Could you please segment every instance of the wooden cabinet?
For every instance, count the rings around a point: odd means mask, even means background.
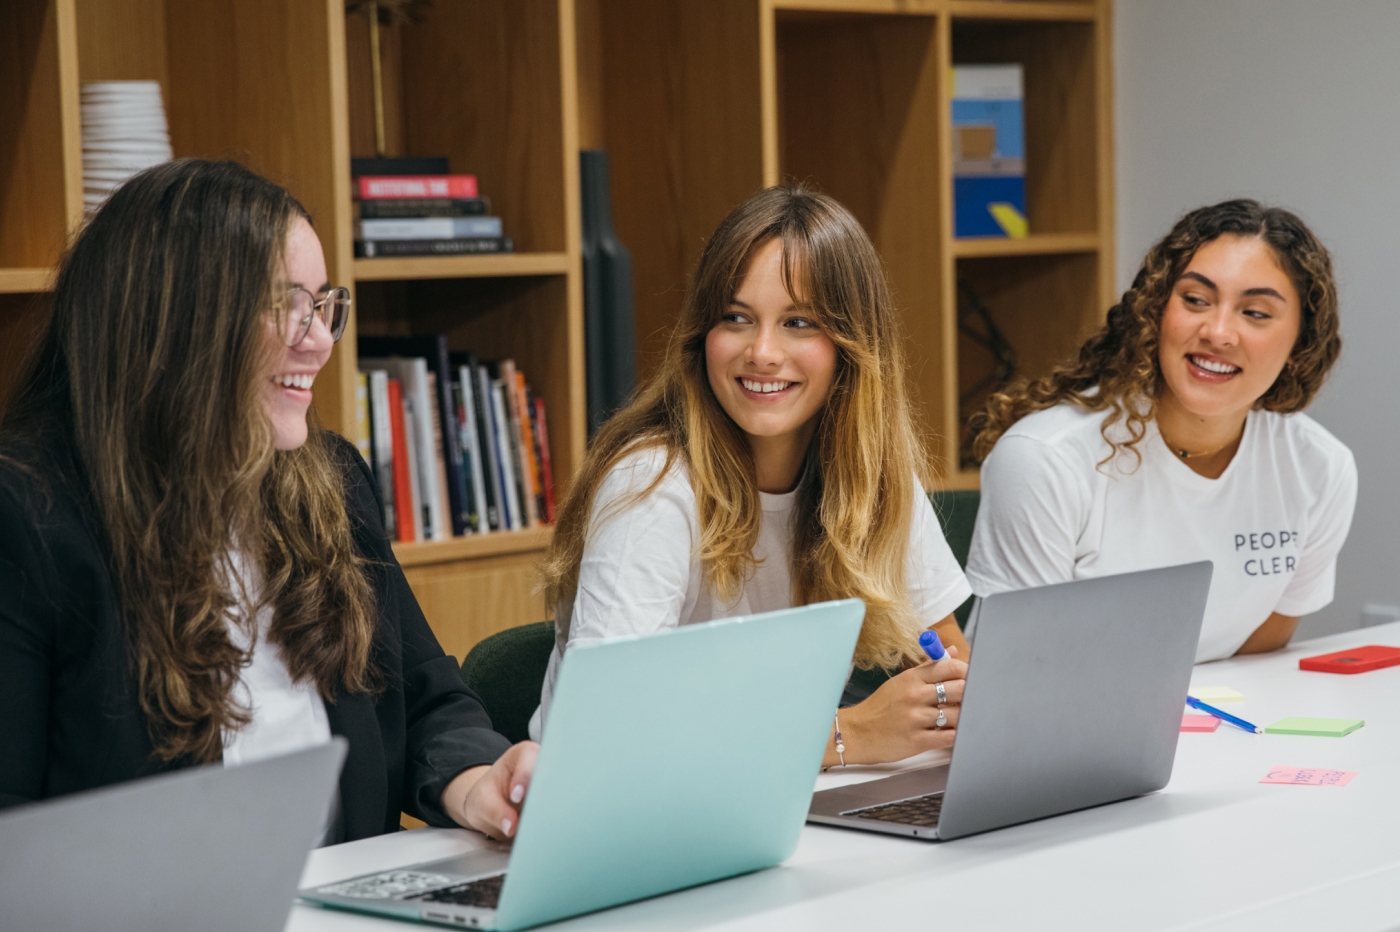
[[[290,189],[313,213],[333,282],[353,288],[356,313],[315,388],[317,417],[331,429],[347,430],[353,418],[357,335],[448,334],[451,348],[515,359],[547,405],[557,487],[562,491],[581,461],[586,443],[577,153],[580,146],[610,151],[616,229],[634,255],[639,373],[652,372],[704,240],[728,211],[763,186],[788,178],[812,183],[846,203],[869,230],[887,265],[911,345],[911,381],[945,486],[976,486],[976,473],[958,464],[963,413],[980,399],[961,397],[982,378],[990,361],[957,331],[958,278],[976,290],[1015,349],[1024,375],[1040,374],[1097,323],[1113,297],[1110,0],[437,0],[421,25],[386,28],[382,37],[387,154],[447,155],[454,171],[475,173],[518,250],[510,255],[355,260],[352,251],[351,155],[373,155],[367,26],[338,0],[11,0],[0,5],[0,397],[42,316],[53,265],[82,218],[79,86],[85,80],[154,79],[162,83],[176,156],[234,157]],[[949,68],[976,62],[1024,65],[1029,237],[1016,240],[955,240],[952,235]],[[459,656],[482,636],[551,614],[536,590],[535,567],[551,535],[548,528],[395,548],[443,645]]]
[[[653,371],[691,270],[707,237],[729,209],[765,185],[791,180],[808,183],[844,202],[866,227],[885,261],[910,345],[911,384],[944,486],[976,487],[978,474],[958,457],[966,415],[986,398],[973,393],[992,361],[958,330],[959,278],[977,294],[1016,351],[1019,375],[1041,375],[1097,325],[1113,298],[1113,201],[1109,0],[1026,2],[1000,0],[579,0],[581,139],[609,150],[614,163],[616,227],[634,254],[640,371]],[[950,68],[972,63],[1016,63],[1023,66],[1029,236],[1022,239],[955,239],[952,234]]]

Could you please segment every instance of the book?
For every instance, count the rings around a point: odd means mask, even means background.
[[[368,396],[368,377],[366,373],[358,372],[356,378],[355,399],[356,421],[356,446],[362,458],[367,464],[372,458],[371,441],[370,414]]]
[[[398,509],[396,539],[401,542],[415,542],[416,536],[415,510],[412,505],[411,474],[408,458],[408,447],[401,395],[401,387],[398,379],[387,379],[386,386],[393,450],[392,464],[395,499],[402,506]]]
[[[394,444],[391,423],[387,373],[383,370],[370,370],[366,372],[368,378],[371,415],[370,420],[373,438],[371,464],[379,488],[383,511],[383,521],[386,533],[391,540],[397,539],[396,500],[393,468],[394,456]]]
[[[492,414],[495,444],[497,449],[503,494],[502,499],[505,505],[505,520],[511,530],[522,530],[524,526],[516,480],[516,467],[512,453],[511,430],[507,412],[505,394],[501,380],[493,378],[491,386]]]
[[[535,424],[545,498],[545,515],[547,523],[552,524],[556,521],[556,510],[549,443],[544,401],[536,397],[533,401],[535,412]]]
[[[452,390],[453,378],[446,335],[387,337],[367,336],[358,339],[358,350],[362,357],[386,357],[423,358],[426,370],[435,377],[435,386],[429,386],[429,396],[433,401],[432,413],[441,426],[455,424],[457,420],[453,408]],[[446,510],[445,527],[450,526],[452,535],[463,535],[475,522],[476,500],[471,494],[464,472],[463,456],[457,432],[448,430],[446,434],[442,451],[447,482],[447,494],[437,496]]]
[[[458,420],[459,443],[463,451],[464,468],[469,478],[476,507],[474,530],[479,533],[489,533],[490,526],[481,452],[478,445],[475,408],[473,401],[473,380],[468,366],[459,366],[457,381],[453,385],[456,413]]]
[[[506,530],[510,528],[504,497],[504,486],[496,440],[490,376],[485,367],[473,360],[470,366],[475,377],[475,393],[474,400],[478,421],[480,444],[487,458],[483,465],[486,473],[490,523],[493,530]]]
[[[532,406],[529,402],[529,394],[523,373],[517,370],[515,374],[516,405],[520,421],[521,437],[521,445],[527,467],[527,484],[529,488],[529,511],[532,517],[532,523],[536,525],[544,522],[543,492],[538,459],[535,447]]]
[[[445,428],[441,413],[438,405],[430,404],[434,458],[433,456],[435,492],[438,501],[445,502],[457,497],[455,489],[449,491],[448,484],[446,447],[450,434]],[[453,536],[463,536],[467,531],[466,523],[457,520],[460,516],[454,512],[450,517],[453,523],[452,532]],[[430,397],[437,397],[438,391],[436,372],[428,371],[427,376]],[[446,539],[445,535],[434,539]]]
[[[400,393],[404,433],[409,493],[407,501],[410,502],[414,521],[414,541],[419,543],[432,538],[431,509],[424,500],[430,485],[424,485],[422,474],[424,464],[419,444],[420,434],[413,400],[403,389],[402,381]]]
[[[452,255],[489,254],[513,252],[513,240],[509,237],[493,236],[489,237],[474,237],[427,239],[375,240],[358,240],[353,244],[356,258],[371,258],[393,256]]]
[[[514,475],[523,527],[531,527],[538,524],[528,451],[523,441],[527,428],[517,391],[518,376],[513,360],[507,359],[500,362],[498,366],[504,397],[507,418],[510,428],[509,439],[515,471]]]
[[[446,157],[351,157],[351,177],[357,179],[362,176],[419,176],[446,175],[450,174],[450,160]]]
[[[1024,237],[1028,232],[1026,213],[1024,132],[1023,123],[1023,70],[1020,64],[1002,65],[957,65],[953,70],[952,123],[953,127],[954,229],[956,237]]]
[[[499,217],[483,216],[468,217],[412,217],[388,219],[363,219],[356,225],[355,238],[363,240],[413,240],[448,239],[474,237],[498,237],[502,235],[502,222]]]
[[[409,451],[418,517],[423,540],[447,540],[452,534],[448,513],[448,503],[440,496],[436,479],[437,454],[433,437],[433,410],[438,401],[429,388],[427,361],[424,357],[375,357],[364,354],[359,363],[367,368],[381,368],[400,381],[405,416],[413,419],[405,428],[409,441]],[[370,338],[365,338],[366,354],[376,352]]]
[[[381,198],[390,199],[419,198],[478,198],[477,178],[473,175],[449,175],[379,176],[365,175],[356,179],[359,197],[364,200]]]
[[[489,199],[479,198],[425,198],[403,199],[377,199],[358,202],[359,219],[384,219],[418,217],[461,217],[485,215],[489,213]]]

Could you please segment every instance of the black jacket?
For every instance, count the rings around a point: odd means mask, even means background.
[[[116,783],[190,765],[188,761],[163,762],[153,756],[151,740],[133,688],[118,601],[73,459],[58,442],[31,446],[4,445],[0,454],[37,460],[50,492],[46,497],[31,475],[0,462],[0,808]],[[478,698],[462,684],[455,660],[442,653],[394,557],[379,516],[376,486],[354,446],[337,437],[333,447],[346,476],[347,505],[357,546],[372,561],[371,580],[380,613],[373,660],[384,673],[385,688],[375,696],[348,693],[325,698],[331,731],[348,738],[349,752],[338,786],[345,841],[397,830],[401,810],[435,825],[453,825],[438,806],[442,790],[453,777],[468,767],[494,762],[510,745],[494,730]]]

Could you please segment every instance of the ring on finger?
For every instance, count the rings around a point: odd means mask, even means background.
[[[948,702],[944,684],[945,683],[940,682],[936,682],[935,687],[939,706]]]
[[[943,709],[940,707],[938,717],[935,723],[936,728],[943,728],[949,723]]]

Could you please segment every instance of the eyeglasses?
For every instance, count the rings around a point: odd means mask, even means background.
[[[324,297],[318,299],[309,291],[299,288],[290,290],[275,309],[280,332],[287,346],[296,346],[306,338],[315,316],[320,315],[335,342],[342,336],[346,326],[352,301],[347,288],[337,287],[329,290]]]

